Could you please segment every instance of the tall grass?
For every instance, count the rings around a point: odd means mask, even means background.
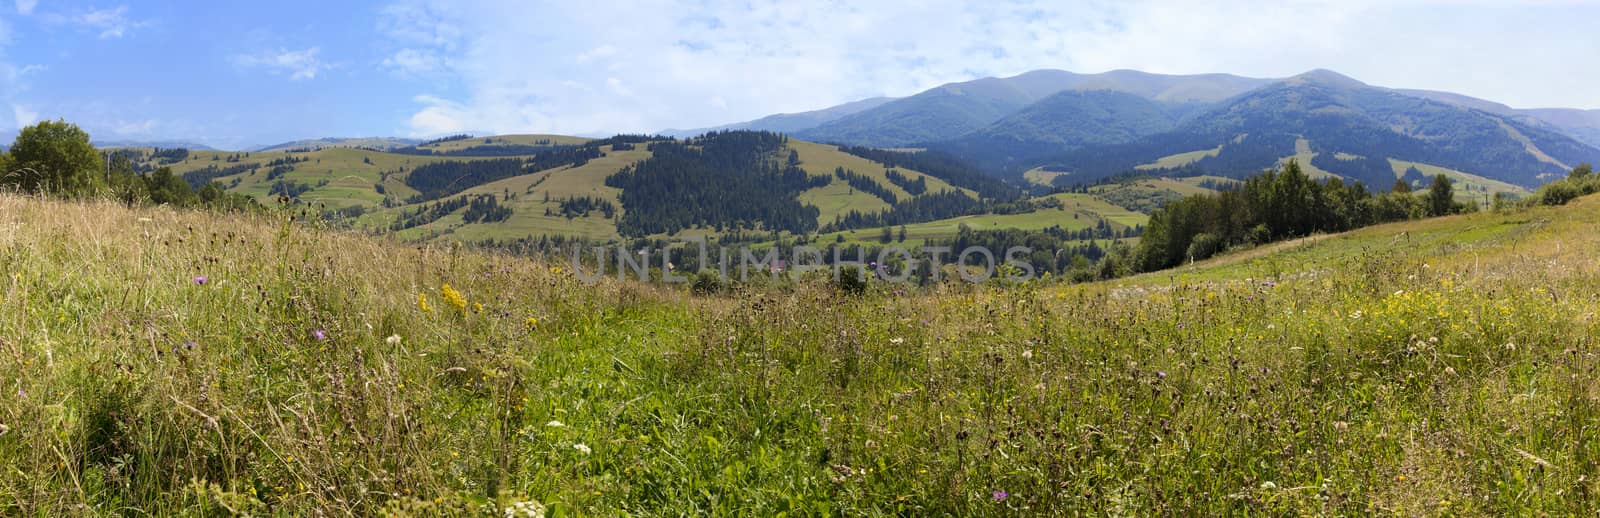
[[[623,283],[580,284],[562,266],[443,247],[414,247],[325,231],[274,215],[236,217],[0,196],[0,353],[0,515],[335,514],[822,514],[915,515],[1240,514],[1591,515],[1598,476],[1596,353],[1600,198],[1581,198],[1564,207],[1480,214],[1378,227],[1245,259],[1206,262],[1188,283],[1161,274],[1096,286],[944,287],[913,295],[877,288],[858,298],[805,282],[697,298],[677,289]]]

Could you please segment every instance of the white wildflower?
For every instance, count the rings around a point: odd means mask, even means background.
[[[572,445],[574,449],[586,455],[592,453],[592,449],[588,446],[581,443]]]
[[[1276,484],[1270,481],[1266,481],[1261,484],[1260,488],[1264,490],[1274,490],[1277,488]]]
[[[400,344],[402,340],[399,335],[391,335],[385,339],[385,342],[390,345],[396,345]]]
[[[506,518],[543,518],[546,514],[546,508],[541,503],[530,501],[516,501],[505,507],[503,511]]]
[[[904,343],[904,338],[897,337],[889,340],[891,344],[899,345]]]
[[[557,420],[553,420],[548,422],[545,426],[554,428],[558,428],[565,427],[563,423]]]

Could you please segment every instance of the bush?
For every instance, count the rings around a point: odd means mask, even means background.
[[[1559,205],[1563,205],[1581,195],[1579,188],[1571,182],[1567,181],[1557,181],[1546,185],[1540,189],[1538,197],[1541,204],[1554,206]]]
[[[707,296],[717,294],[722,290],[723,286],[720,276],[716,271],[701,271],[695,276],[691,285],[691,291],[694,295],[703,296]]]
[[[1187,250],[1187,254],[1191,261],[1199,261],[1210,257],[1221,251],[1222,241],[1218,236],[1208,233],[1202,233],[1195,236],[1191,242]]]
[[[866,292],[868,285],[868,277],[872,273],[856,268],[843,268],[838,273],[837,278],[833,280],[833,285],[836,290],[843,294],[853,296],[859,296]]]

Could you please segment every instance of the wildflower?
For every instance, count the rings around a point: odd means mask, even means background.
[[[1022,358],[1026,360],[1031,360],[1033,357],[1033,351],[1030,349],[1024,351],[1021,355]]]
[[[890,343],[896,345],[903,344],[905,340],[903,339],[905,338],[897,337],[889,340]]]
[[[317,340],[326,340],[327,338],[325,331],[320,329],[312,331],[312,336]]]
[[[544,518],[547,512],[545,506],[537,502],[529,501],[517,501],[512,503],[503,509],[503,515],[507,518]]]
[[[564,427],[563,423],[557,420],[552,420],[545,425],[546,427],[559,428]]]
[[[467,305],[467,301],[463,295],[448,284],[444,284],[440,290],[442,298],[449,304],[455,307],[460,311],[465,312]]]
[[[531,332],[537,328],[538,324],[538,319],[534,317],[528,317],[524,323],[527,330]]]
[[[425,313],[432,313],[432,309],[428,303],[427,300],[426,294],[418,293],[418,305],[419,309]]]
[[[187,341],[182,344],[182,347],[186,350],[190,350],[194,349],[197,345],[197,343],[193,341]]]
[[[1003,501],[1009,497],[1009,495],[1006,491],[1002,490],[992,490],[992,496],[995,501]]]
[[[208,283],[209,279],[205,276],[195,276],[192,281],[197,285],[204,285]]]
[[[402,340],[399,335],[391,335],[385,339],[385,342],[390,345],[396,345],[400,344]]]
[[[1277,488],[1276,484],[1270,481],[1266,481],[1261,484],[1260,488],[1264,490],[1273,490]]]
[[[574,444],[573,448],[578,451],[586,455],[592,453],[592,449],[588,446],[579,442],[578,444]]]
[[[480,303],[474,303],[474,312],[477,313],[482,313],[484,309],[484,306]]]
[[[1164,379],[1167,375],[1168,374],[1163,371],[1157,371],[1156,373],[1158,378]]]

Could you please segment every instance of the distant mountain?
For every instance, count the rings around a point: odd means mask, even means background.
[[[1552,126],[1591,146],[1600,147],[1600,110],[1587,110],[1563,108],[1516,109],[1503,104],[1454,93],[1424,90],[1399,89],[1394,91],[1441,102],[1476,109],[1499,115],[1519,117],[1526,122],[1536,122]]]
[[[165,148],[172,149],[183,148],[193,150],[215,150],[215,148],[190,141],[174,140],[137,141],[133,140],[112,140],[108,141],[94,141],[93,145],[99,148]]]
[[[1580,162],[1600,162],[1600,151],[1555,130],[1511,117],[1371,86],[1333,72],[1318,70],[1278,82],[1226,101],[1187,120],[1169,132],[1148,136],[1133,142],[1077,149],[1047,161],[1050,169],[1073,173],[1058,182],[1081,182],[1136,169],[1178,169],[1234,176],[1250,174],[1296,156],[1316,172],[1358,180],[1376,188],[1385,188],[1396,179],[1399,163],[1420,163],[1523,186],[1534,186],[1569,169]]]
[[[1216,102],[1267,84],[1270,80],[1219,74],[1176,76],[1121,70],[1097,74],[1080,74],[1057,70],[1039,70],[1008,78],[988,78],[944,85],[906,98],[899,99],[811,128],[794,132],[797,138],[881,147],[899,147],[954,139],[985,128],[999,120],[1047,97],[1066,90],[1090,91],[1105,90],[1126,93],[1154,101],[1179,105]]]
[[[423,140],[389,137],[367,137],[365,138],[324,138],[300,140],[248,149],[252,152],[278,151],[294,149],[317,149],[347,147],[357,147],[379,149],[391,149],[419,145]]]
[[[1572,136],[1589,145],[1600,148],[1600,109],[1584,110],[1561,108],[1542,108],[1540,109],[1524,109],[1518,111],[1560,128]]]
[[[771,131],[775,132],[790,133],[812,128],[863,111],[881,106],[897,99],[886,97],[876,97],[848,103],[824,109],[799,113],[770,115],[756,120],[708,128],[682,130],[678,129],[663,130],[661,134],[681,138],[697,136],[713,131],[736,130]]]
[[[991,170],[1009,169],[1028,160],[1086,146],[1122,143],[1173,129],[1190,104],[1177,105],[1160,102],[1134,94],[1108,90],[1068,90],[1057,93],[1025,107],[983,128],[953,140],[933,145],[937,149],[965,157]]]

